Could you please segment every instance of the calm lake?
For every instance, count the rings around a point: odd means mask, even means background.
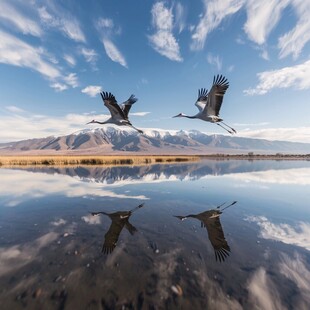
[[[223,161],[209,160],[200,162],[128,167],[68,167],[0,169],[0,309],[310,309],[310,161],[229,160]]]

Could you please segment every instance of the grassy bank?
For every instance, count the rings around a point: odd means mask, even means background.
[[[153,155],[147,156],[120,156],[81,156],[39,156],[33,155],[35,156],[0,156],[0,166],[40,166],[44,165],[45,166],[54,165],[58,166],[65,165],[129,165],[150,164],[159,163],[180,162],[195,161],[199,160],[199,156],[172,156],[168,155],[160,156]]]

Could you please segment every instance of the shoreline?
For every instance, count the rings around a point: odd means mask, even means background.
[[[232,159],[237,160],[310,160],[310,154],[300,155],[302,154],[209,154],[205,155],[113,155],[43,155],[0,155],[0,167],[25,166],[104,166],[133,165],[156,164],[191,162],[199,161],[204,159],[215,160],[228,160]]]

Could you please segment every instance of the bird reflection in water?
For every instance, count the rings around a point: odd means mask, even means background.
[[[184,216],[174,216],[183,221],[187,218],[195,218],[201,221],[201,227],[205,227],[208,232],[209,239],[214,249],[216,261],[220,261],[221,262],[225,260],[229,256],[230,252],[230,248],[225,238],[222,226],[220,220],[220,216],[224,210],[233,205],[237,203],[236,200],[227,206],[221,209],[226,203],[221,204],[215,209],[209,210],[195,215],[193,214],[188,215]]]
[[[141,204],[131,210],[127,211],[120,211],[113,213],[108,213],[103,211],[97,212],[90,212],[94,216],[101,214],[107,215],[112,221],[108,231],[107,230],[102,248],[102,252],[105,254],[109,254],[113,252],[114,248],[115,248],[119,238],[119,236],[124,227],[129,231],[132,236],[137,230],[129,221],[130,216],[131,218],[132,213],[144,206],[144,204]]]

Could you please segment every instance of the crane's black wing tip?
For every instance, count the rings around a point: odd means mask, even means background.
[[[216,261],[223,262],[224,262],[226,258],[230,255],[230,249],[228,246],[228,249],[222,248],[218,250],[215,250],[215,257]]]
[[[138,101],[138,98],[133,94],[132,93],[128,100],[131,104],[136,103],[134,102]]]
[[[202,88],[198,90],[198,101],[201,101],[206,100],[208,94],[208,90],[206,88]]]
[[[100,94],[103,100],[111,100],[116,101],[115,96],[110,92],[106,92],[102,91],[101,93],[100,91]]]
[[[219,75],[214,76],[213,83],[213,85],[217,85],[229,87],[229,83],[227,78],[225,76],[221,75],[217,74]]]

